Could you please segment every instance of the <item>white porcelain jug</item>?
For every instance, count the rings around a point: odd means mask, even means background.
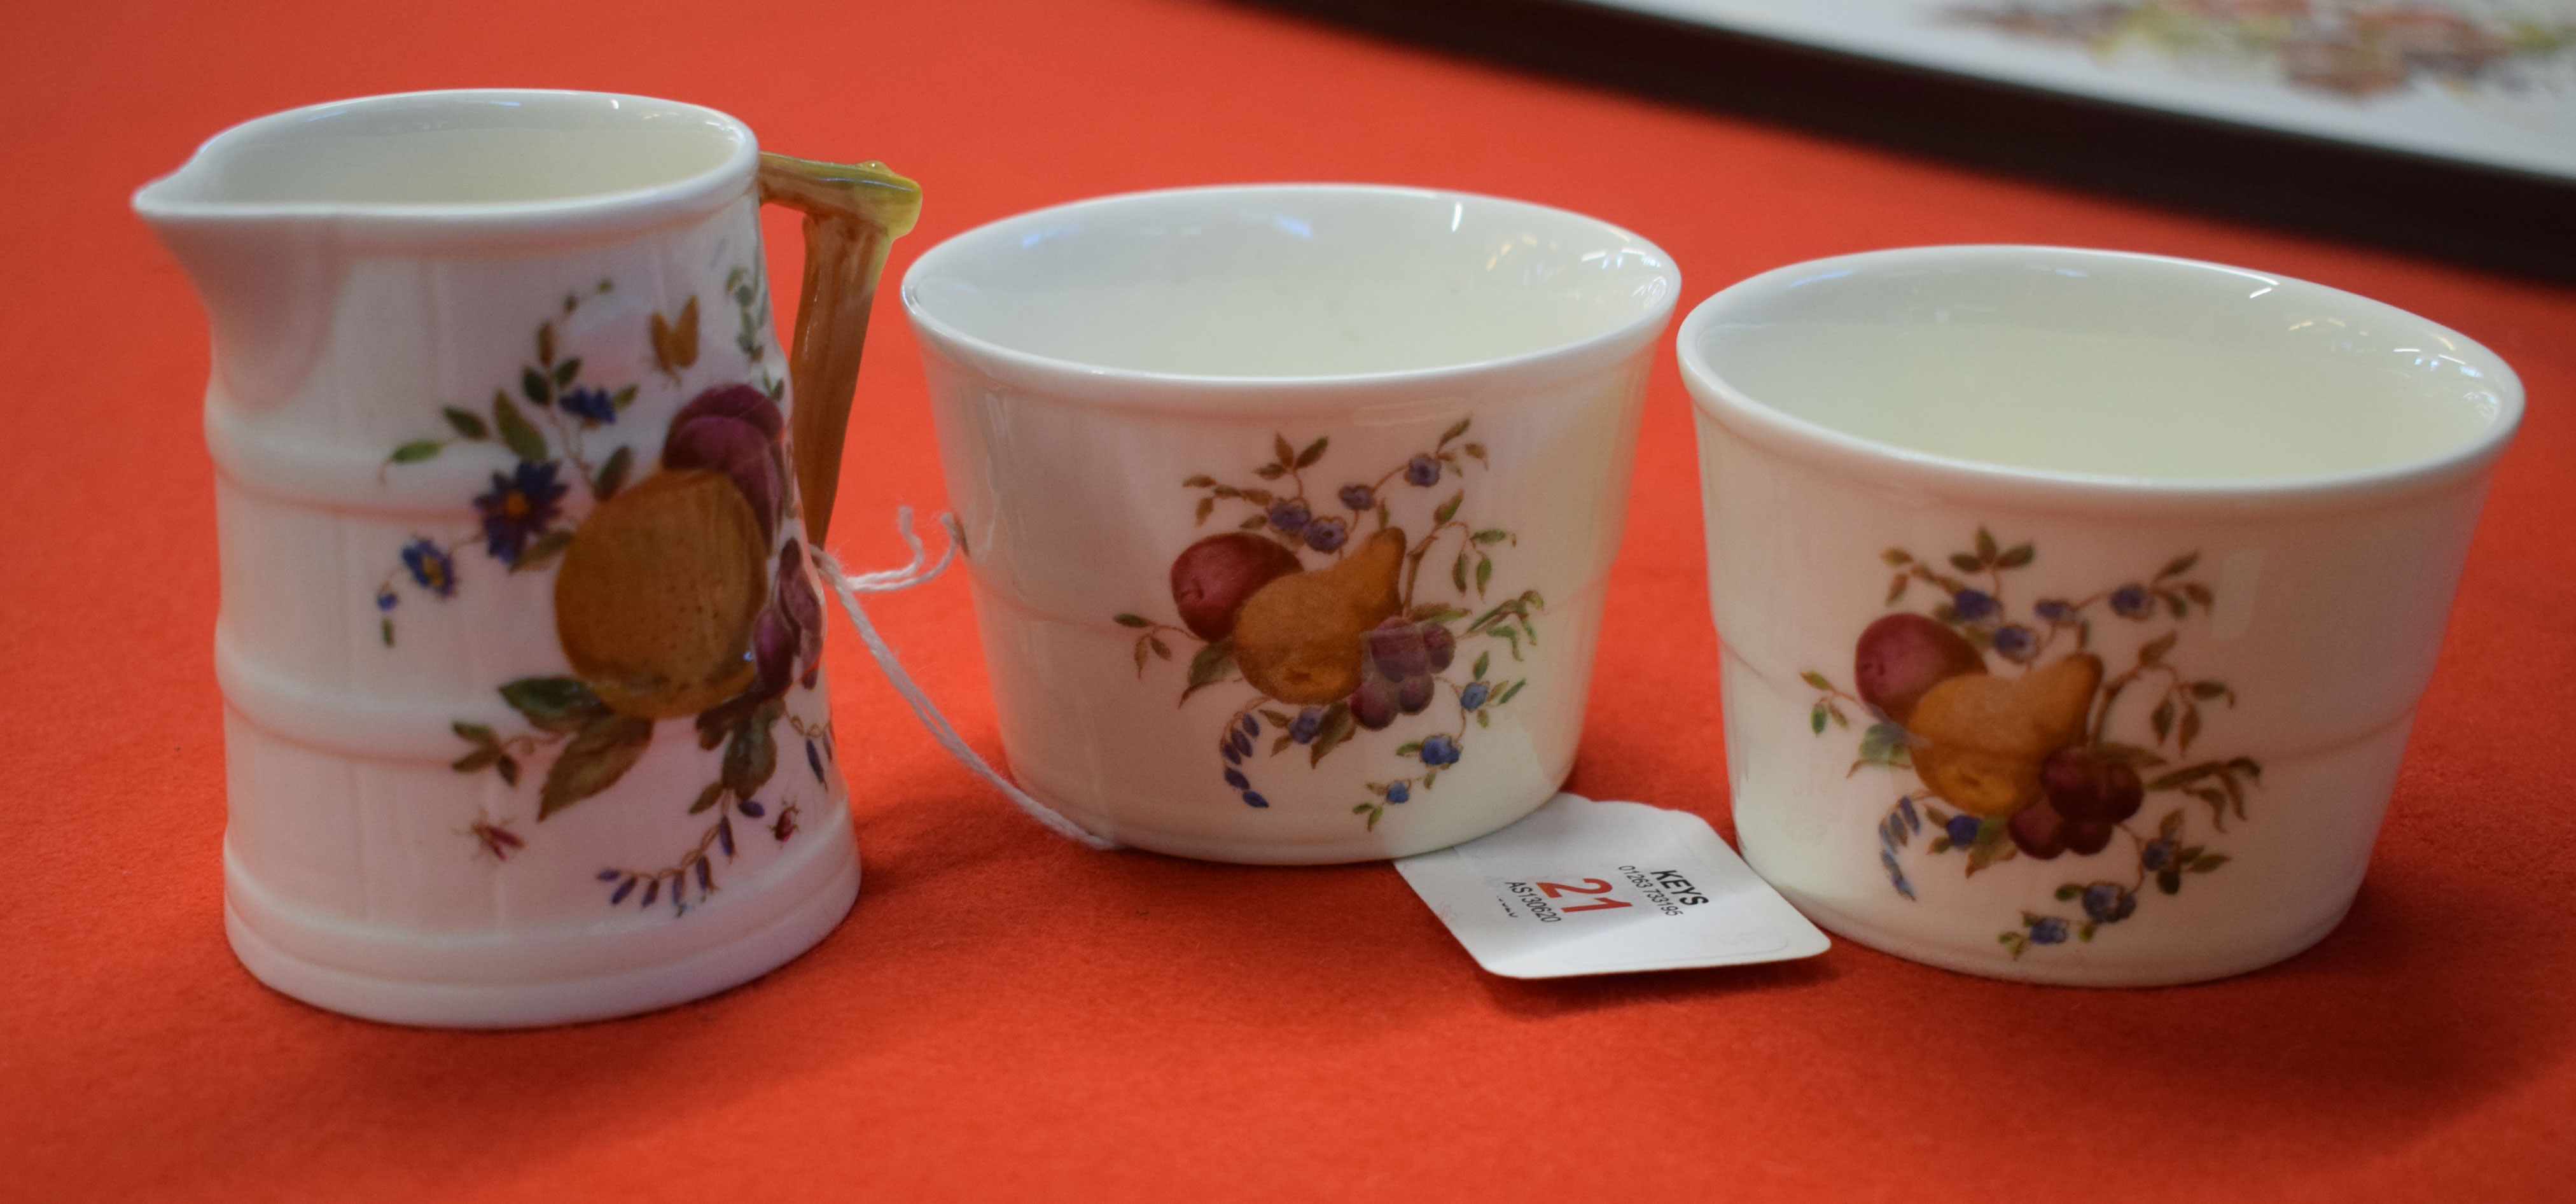
[[[911,227],[919,192],[878,164],[839,166],[762,155],[742,122],[705,108],[637,97],[568,92],[474,91],[381,96],[276,114],[226,131],[133,202],[201,292],[215,333],[204,426],[216,473],[223,602],[215,639],[227,744],[226,925],[235,953],[266,984],[322,1007],[398,1023],[516,1027],[627,1014],[710,994],[764,973],[821,940],[853,904],[859,878],[820,665],[823,617],[804,549],[824,534],[870,301],[889,241]],[[774,347],[757,207],[766,199],[804,210],[808,258],[793,356]]]

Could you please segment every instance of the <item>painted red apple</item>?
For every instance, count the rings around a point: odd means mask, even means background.
[[[1921,614],[1901,613],[1883,617],[1866,627],[1856,645],[1855,676],[1860,697],[1899,725],[1905,725],[1923,696],[1941,683],[1954,677],[1987,672],[1981,653],[1963,637],[1945,625]]]
[[[1203,539],[1184,550],[1173,562],[1170,577],[1173,597],[1182,623],[1194,634],[1211,642],[1231,636],[1244,602],[1273,580],[1302,570],[1295,553],[1266,536],[1248,532],[1232,532]]]

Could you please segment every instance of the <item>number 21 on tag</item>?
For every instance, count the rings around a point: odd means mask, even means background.
[[[1630,903],[1607,896],[1614,885],[1601,879],[1588,877],[1582,880],[1587,885],[1572,885],[1543,881],[1535,882],[1536,886],[1550,899],[1559,899],[1569,894],[1583,896],[1600,895],[1599,899],[1583,903],[1559,906],[1558,910],[1565,913],[1608,910],[1631,907]]]

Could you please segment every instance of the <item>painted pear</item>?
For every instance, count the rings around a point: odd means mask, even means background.
[[[1235,660],[1246,680],[1276,701],[1295,705],[1322,705],[1351,694],[1362,682],[1363,635],[1400,611],[1398,580],[1407,544],[1402,529],[1390,528],[1376,532],[1343,560],[1324,569],[1282,575],[1264,585],[1244,602],[1234,627]]]
[[[754,509],[724,472],[696,469],[657,472],[602,503],[583,521],[565,552],[554,590],[558,639],[573,670],[608,706],[622,714],[655,720],[691,715],[739,693],[754,677],[750,648],[754,620],[765,600],[769,565]]]
[[[1911,753],[1916,773],[1934,793],[1973,815],[1992,816],[2015,814],[2041,801],[2045,793],[2042,768],[2052,753],[2081,741],[2091,702],[2102,675],[2101,661],[2090,654],[2074,654],[2015,679],[1980,673],[1952,677],[1930,688],[1913,707],[1907,728],[1918,740]]]

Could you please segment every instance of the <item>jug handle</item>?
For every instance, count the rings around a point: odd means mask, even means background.
[[[804,215],[805,261],[790,358],[793,398],[792,435],[807,539],[810,546],[821,546],[833,508],[848,419],[873,298],[892,240],[913,228],[921,206],[918,184],[873,161],[845,165],[763,152],[756,177],[761,201],[795,208]]]

